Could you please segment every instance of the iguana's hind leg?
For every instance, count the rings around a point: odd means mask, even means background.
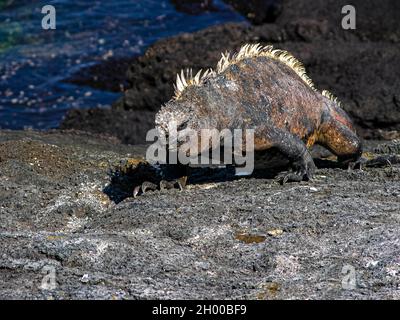
[[[305,180],[312,180],[316,168],[312,158],[305,144],[301,139],[287,131],[272,129],[259,132],[256,136],[255,147],[260,150],[267,149],[272,147],[277,149],[281,153],[287,157],[291,165],[292,171],[288,172],[283,172],[276,177],[280,183],[293,182],[299,182]]]
[[[360,140],[351,125],[352,124],[346,125],[346,123],[331,118],[330,120],[323,123],[320,128],[317,142],[328,149],[338,157],[338,162],[339,162],[345,165],[357,164],[361,165],[362,161],[361,157],[362,153],[362,144]]]

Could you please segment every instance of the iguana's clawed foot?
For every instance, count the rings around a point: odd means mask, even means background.
[[[135,199],[141,190],[142,194],[145,194],[147,190],[153,190],[151,191],[157,190],[157,185],[153,183],[146,181],[142,183],[142,185],[135,187],[134,191],[133,192],[133,197],[134,195]]]
[[[292,167],[292,171],[284,172],[280,173],[276,178],[279,183],[282,184],[289,182],[298,182],[312,180],[316,167],[311,157],[307,154],[304,158],[302,158],[297,161],[293,162]]]
[[[354,170],[361,170],[362,172],[362,169],[368,161],[366,158],[365,158],[362,157],[355,161],[345,162],[344,161],[345,167],[347,164],[347,170],[351,171]],[[340,162],[340,159],[337,160]]]
[[[176,187],[180,187],[179,188],[182,192],[185,187],[187,182],[187,177],[185,176],[175,180],[170,181],[162,180],[160,183],[160,190],[164,190],[173,189]]]
[[[393,164],[399,164],[400,162],[400,156],[396,155],[383,155],[367,161],[365,163],[366,168],[367,167],[378,168],[385,167],[387,166],[392,167]]]
[[[169,181],[163,180],[160,181],[159,186],[158,188],[156,184],[147,181],[143,182],[140,186],[135,187],[134,191],[133,192],[133,197],[135,198],[139,195],[140,191],[144,195],[148,189],[149,190],[154,191],[159,189],[161,191],[171,189],[173,189],[177,187],[182,191],[185,187],[187,182],[187,177],[185,176],[180,178],[176,180]]]
[[[277,181],[282,185],[288,182],[299,182],[303,181],[303,176],[305,176],[301,173],[287,171],[279,174],[276,178]]]
[[[295,182],[308,181],[312,179],[313,175],[313,173],[309,170],[302,170],[298,171],[289,171],[283,172],[278,175],[276,179],[280,184],[284,184],[288,182]]]
[[[350,162],[348,165],[348,170],[353,170],[357,169],[362,170],[363,167],[375,168],[390,167],[394,164],[400,163],[400,157],[397,155],[382,155],[369,160],[363,157],[358,160],[354,162]]]

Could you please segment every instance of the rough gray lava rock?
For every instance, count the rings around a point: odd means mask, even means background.
[[[289,299],[293,298],[324,299],[400,299],[400,167],[351,171],[336,169],[318,169],[315,181],[281,186],[270,179],[253,178],[193,184],[183,191],[174,190],[150,192],[136,199],[129,196],[132,186],[153,172],[140,160],[146,147],[122,145],[112,139],[74,132],[22,132],[0,131],[0,298],[21,299],[51,298],[62,299],[103,298],[107,299],[188,298]],[[48,270],[55,271],[56,287],[40,287]],[[349,287],[344,271],[355,270],[355,287]],[[378,147],[369,141],[368,150],[398,150],[386,146]]]

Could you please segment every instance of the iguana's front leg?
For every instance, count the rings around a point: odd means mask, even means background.
[[[286,131],[274,128],[266,128],[257,130],[255,136],[255,151],[275,148],[281,153],[289,159],[291,165],[292,171],[280,173],[277,178],[280,183],[293,182],[299,182],[305,180],[312,180],[316,167],[312,158],[304,142],[298,137]]]
[[[168,165],[163,167],[165,179],[161,180],[158,184],[147,181],[144,182],[140,185],[135,187],[133,191],[133,196],[136,198],[140,193],[145,194],[149,190],[153,191],[158,190],[166,190],[171,189],[178,188],[182,191],[186,186],[189,173],[187,166],[182,166]]]

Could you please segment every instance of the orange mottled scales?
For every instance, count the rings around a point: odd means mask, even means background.
[[[169,135],[168,124],[174,121],[177,125],[178,130],[193,129],[200,137],[201,129],[254,129],[255,151],[265,153],[277,151],[291,163],[292,171],[283,175],[282,181],[299,181],[312,178],[315,166],[308,150],[313,144],[321,144],[337,156],[342,163],[358,162],[362,152],[361,144],[350,119],[341,106],[338,100],[327,90],[320,92],[308,76],[302,63],[286,51],[258,44],[245,44],[236,54],[224,53],[214,69],[193,73],[191,69],[178,74],[175,86],[175,93],[171,100],[166,103],[156,115],[156,126],[159,131]]]

